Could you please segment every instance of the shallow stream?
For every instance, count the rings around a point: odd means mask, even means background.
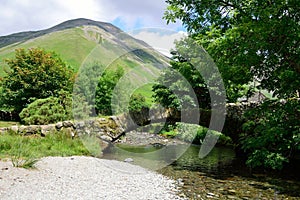
[[[121,144],[112,146],[104,152],[103,158],[108,159],[112,159],[122,161],[133,161],[132,163],[155,171],[176,180],[181,190],[179,195],[193,199],[300,199],[300,183],[296,176],[274,176],[270,174],[262,173],[250,173],[249,169],[244,166],[242,161],[236,158],[235,152],[231,148],[223,147],[216,147],[211,151],[209,155],[202,159],[198,157],[200,147],[195,145],[180,145],[162,146],[158,144],[150,145],[136,146]],[[290,171],[286,173],[296,173]]]

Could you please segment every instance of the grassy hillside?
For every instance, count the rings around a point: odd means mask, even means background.
[[[146,46],[143,46],[133,40],[123,39],[117,36],[114,38],[113,36],[97,27],[87,26],[82,26],[51,33],[37,38],[26,41],[13,44],[0,48],[0,76],[3,76],[3,70],[6,66],[4,59],[14,57],[14,50],[18,48],[26,48],[39,47],[51,51],[55,51],[65,61],[77,71],[83,63],[92,62],[96,61],[106,66],[108,65],[121,55],[125,54],[122,59],[118,61],[118,64],[122,65],[126,68],[132,68],[143,63],[148,62],[159,63],[161,59],[165,61],[168,60]],[[133,51],[135,48],[144,50],[148,52],[137,53]],[[159,59],[153,61],[155,57]]]

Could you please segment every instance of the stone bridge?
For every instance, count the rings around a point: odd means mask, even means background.
[[[151,111],[150,116],[148,110],[144,110],[143,112],[127,114],[123,114],[118,116],[113,116],[102,118],[95,118],[77,122],[69,121],[59,122],[55,124],[43,125],[15,126],[4,128],[0,128],[0,132],[4,132],[10,130],[26,135],[36,134],[40,134],[43,136],[54,131],[68,131],[72,137],[76,135],[80,136],[88,134],[94,134],[103,141],[108,142],[114,142],[131,130],[134,130],[141,126],[145,126],[151,123],[167,122],[171,123],[180,122],[185,122],[189,123],[189,121],[184,121],[179,113],[175,113],[169,110],[159,110]],[[245,120],[241,117],[245,110],[252,108],[258,105],[258,103],[249,103],[227,104],[226,109],[225,123],[222,132],[233,139],[234,144],[238,142],[239,135],[242,131],[242,125]],[[200,117],[199,124],[208,128],[211,120],[211,110],[201,110],[195,111],[200,113]],[[190,112],[196,112],[194,111],[185,111],[184,115],[192,116]]]

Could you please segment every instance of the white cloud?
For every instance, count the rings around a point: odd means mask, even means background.
[[[151,29],[145,29],[135,30],[134,32],[130,33],[134,38],[140,39],[146,42],[155,49],[166,55],[170,57],[170,51],[171,49],[175,49],[175,45],[174,41],[179,40],[185,37],[187,33],[180,31],[182,32],[177,32],[167,29],[162,29],[155,28]]]

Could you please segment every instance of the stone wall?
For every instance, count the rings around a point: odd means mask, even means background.
[[[106,118],[96,118],[78,122],[68,121],[59,122],[55,124],[43,125],[14,126],[2,128],[0,128],[0,133],[3,133],[7,131],[13,131],[20,134],[25,135],[39,134],[43,136],[56,131],[67,131],[73,138],[75,135],[79,136],[87,134],[93,134],[102,139],[107,141],[111,141],[122,133],[124,132],[120,123],[118,117],[113,116]]]
[[[148,109],[145,113],[137,113],[125,114],[117,116],[112,116],[105,118],[96,118],[78,122],[68,121],[59,122],[55,124],[43,125],[15,126],[4,128],[0,128],[0,132],[4,132],[10,130],[14,131],[20,134],[28,135],[35,134],[46,135],[51,132],[56,131],[67,131],[73,138],[76,134],[79,136],[89,134],[87,135],[93,134],[104,141],[109,142],[113,142],[115,141],[127,132],[134,130],[140,126],[138,125],[145,125],[156,122],[174,121],[180,121],[180,115],[169,110],[152,110],[149,115]],[[258,103],[240,103],[238,104],[227,104],[226,109],[226,118],[223,133],[231,137],[235,143],[238,141],[238,136],[241,131],[242,125],[245,120],[242,116],[246,109],[252,108],[258,105]],[[199,124],[208,127],[210,122],[211,111],[207,110],[200,110],[200,120]]]

